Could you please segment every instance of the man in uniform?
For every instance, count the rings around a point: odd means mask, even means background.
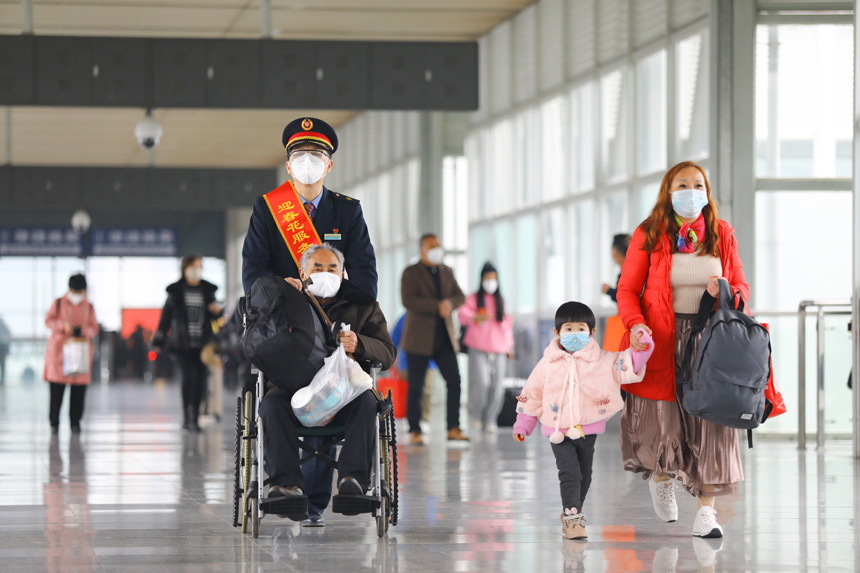
[[[354,285],[371,294],[374,301],[378,293],[378,279],[375,255],[359,201],[327,189],[324,185],[325,176],[333,169],[332,156],[338,147],[337,135],[332,127],[320,119],[305,117],[291,121],[285,128],[282,135],[282,142],[287,154],[286,168],[291,177],[292,183],[321,240],[338,249],[343,255],[349,279]],[[265,197],[256,200],[243,248],[243,285],[246,293],[259,277],[271,274],[279,277],[299,279],[300,275],[297,263],[277,225]],[[301,524],[307,527],[324,527],[323,514],[331,494],[332,474],[328,464],[311,460],[301,466],[309,501],[309,518]],[[321,448],[322,438],[307,438],[308,444]],[[335,458],[335,447],[328,454]]]
[[[333,128],[321,119],[304,117],[290,122],[283,131],[282,141],[287,153],[286,167],[295,188],[321,240],[330,244],[342,252],[345,259],[345,269],[352,283],[371,293],[376,299],[378,278],[375,255],[359,201],[325,188],[324,179],[333,167],[332,157],[338,146],[338,139]],[[243,285],[246,292],[259,277],[270,274],[285,278],[290,277],[299,278],[299,271],[264,198],[260,197],[256,200],[243,248]]]

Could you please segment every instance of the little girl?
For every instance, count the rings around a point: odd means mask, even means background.
[[[643,328],[632,334],[648,345],[644,351],[604,352],[592,337],[595,326],[595,317],[589,306],[576,302],[566,302],[558,309],[555,316],[555,337],[545,350],[544,355],[531,374],[518,398],[517,419],[513,429],[514,438],[521,442],[531,434],[539,419],[544,437],[549,437],[559,474],[563,511],[561,517],[564,536],[569,539],[587,539],[582,508],[591,480],[594,447],[597,435],[604,432],[606,420],[623,408],[619,385],[640,382],[645,374],[645,364],[653,350],[652,339]]]

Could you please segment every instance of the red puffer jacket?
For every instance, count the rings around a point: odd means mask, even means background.
[[[619,282],[617,296],[619,313],[627,330],[622,340],[621,349],[629,348],[629,329],[637,324],[644,324],[652,329],[655,347],[643,381],[637,384],[623,386],[624,390],[637,396],[654,400],[675,401],[675,360],[676,332],[671,281],[672,239],[664,234],[661,242],[650,254],[642,250],[645,235],[639,227],[633,234]],[[734,230],[727,222],[719,220],[719,248],[724,277],[729,281],[733,292],[740,291],[745,303],[749,300],[749,286],[746,281],[738,251]]]

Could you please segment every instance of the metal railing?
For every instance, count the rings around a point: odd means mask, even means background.
[[[821,449],[824,445],[825,436],[824,403],[824,341],[825,331],[823,327],[824,317],[830,315],[851,315],[852,301],[848,299],[833,299],[831,300],[809,300],[800,302],[798,310],[798,449],[805,449],[807,440],[806,428],[806,319],[808,315],[807,310],[812,307],[817,308],[816,317],[816,368],[817,380],[816,405],[817,409],[816,428],[816,448]]]

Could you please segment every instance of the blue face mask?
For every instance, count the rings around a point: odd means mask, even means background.
[[[586,332],[567,332],[560,334],[560,342],[563,347],[570,352],[575,352],[586,347],[590,340],[590,335]]]
[[[708,205],[707,191],[699,189],[686,189],[673,192],[671,197],[672,201],[673,209],[679,216],[690,219],[697,218],[702,211],[704,207]]]

